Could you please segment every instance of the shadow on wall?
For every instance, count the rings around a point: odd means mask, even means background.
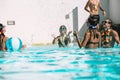
[[[75,7],[72,12],[73,18],[73,30],[79,31],[78,30],[78,7]]]
[[[86,32],[88,28],[87,24],[87,20],[86,20],[79,31],[78,32],[80,39],[81,40],[83,40],[85,33]]]
[[[87,19],[81,28],[80,29],[79,31],[78,28],[78,7],[75,7],[72,12],[73,18],[73,31],[76,31],[74,30],[78,31],[79,37],[82,41],[83,40],[86,30],[88,29],[87,24]],[[74,43],[76,39],[74,37],[73,41]]]
[[[118,32],[119,38],[120,36],[120,24],[114,24],[112,28]]]
[[[72,10],[73,20],[73,31],[77,31],[78,33],[78,7],[76,7]],[[73,38],[73,42],[76,42],[76,38],[74,36]]]

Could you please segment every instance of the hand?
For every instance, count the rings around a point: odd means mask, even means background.
[[[73,32],[71,31],[69,31],[68,34],[69,35]]]
[[[93,12],[89,12],[91,16],[95,14]]]
[[[76,31],[74,31],[73,34],[75,36],[78,38],[78,32]]]
[[[55,38],[55,34],[50,35],[54,38]]]
[[[106,11],[103,11],[103,15],[106,16]]]

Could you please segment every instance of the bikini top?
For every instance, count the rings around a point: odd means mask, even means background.
[[[104,44],[108,44],[111,40],[110,34],[112,30],[113,29],[108,28],[110,29],[104,30],[101,32],[102,38],[102,43]]]
[[[67,46],[69,42],[69,38],[71,38],[67,35],[63,36],[60,36],[59,41],[59,43],[58,43],[60,47],[66,47]]]
[[[98,36],[98,35],[96,31],[98,30],[95,29],[91,29],[87,30],[89,31],[91,35],[89,36],[91,36],[88,43],[86,44],[99,44],[99,42],[97,42],[91,41],[91,37],[94,36],[94,39],[99,37]],[[91,33],[92,30],[93,33]]]

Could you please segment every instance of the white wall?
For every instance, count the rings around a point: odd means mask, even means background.
[[[51,42],[53,38],[52,37],[51,35],[54,34],[58,35],[59,34],[58,30],[60,25],[64,24],[68,26],[69,29],[67,30],[72,30],[72,17],[70,17],[70,19],[65,20],[65,15],[68,14],[72,16],[71,13],[72,11],[75,7],[80,5],[80,8],[78,8],[83,10],[83,5],[86,1],[79,2],[81,1],[77,0],[46,0],[48,1],[44,0],[0,0],[0,22],[7,26],[6,36],[7,35],[9,37],[13,36],[17,36],[21,38],[25,43],[30,43],[32,38],[34,43],[40,43]],[[15,25],[7,25],[7,21],[10,20],[15,20]],[[80,11],[80,17],[81,15],[80,22],[81,24],[79,25],[82,25],[82,19],[85,17],[81,17],[84,15],[84,11]]]
[[[75,7],[78,7],[78,29],[80,29],[82,27],[89,15],[84,9],[84,7],[86,3],[88,0],[0,0],[0,23],[2,23],[7,26],[6,36],[7,35],[9,37],[13,36],[17,36],[21,38],[22,39],[24,43],[30,43],[31,41],[31,40],[35,43],[43,43],[52,42],[52,34],[59,35],[59,26],[63,24],[64,24],[67,26],[68,30],[73,30],[73,23],[72,12]],[[10,20],[15,20],[16,25],[7,25],[7,21]],[[68,14],[70,18],[69,19],[65,19],[65,15],[66,15]]]
[[[120,0],[110,0],[110,17],[113,21],[114,23],[119,24],[120,24],[120,8],[119,10],[120,4]]]

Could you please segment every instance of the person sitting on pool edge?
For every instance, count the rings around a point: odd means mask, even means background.
[[[77,31],[73,31],[75,32],[73,33],[76,38],[78,44],[80,48],[97,48],[101,47],[101,35],[97,28],[98,21],[97,20],[95,16],[90,17],[88,20],[88,24],[89,22],[88,27],[89,27],[87,32],[85,34],[83,41],[81,42],[78,36],[78,32]]]
[[[56,37],[54,37],[54,39],[52,43],[54,44],[58,44],[60,48],[61,47],[67,47],[70,42],[71,42],[70,35],[72,31],[68,32],[68,35],[67,33],[67,29],[65,25],[61,25],[59,29],[60,35]]]
[[[102,27],[101,34],[102,40],[101,38],[102,42],[102,47],[107,48],[115,47],[114,46],[115,42],[119,45],[120,45],[120,41],[117,31],[113,30],[112,27],[112,20],[108,18],[104,21],[103,22],[103,26]]]

